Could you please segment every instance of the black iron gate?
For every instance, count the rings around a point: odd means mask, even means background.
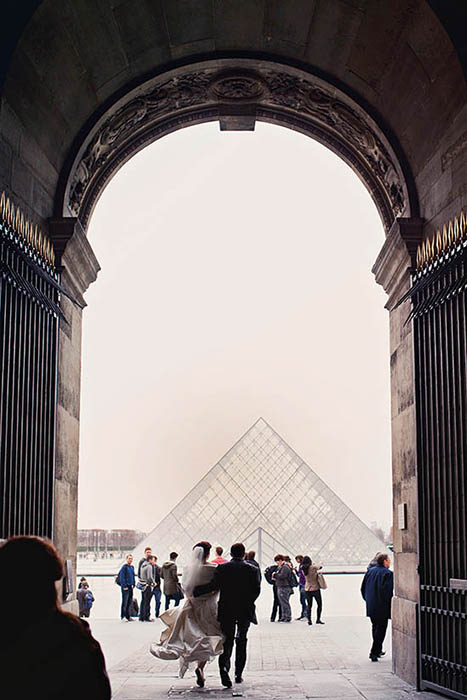
[[[53,247],[45,236],[27,220],[3,193],[0,202],[0,475],[0,537],[4,538],[17,534],[33,534],[51,537],[53,533],[53,504],[57,371],[57,354],[59,311],[58,273],[55,269]]]
[[[467,698],[467,615],[466,486],[467,426],[466,383],[467,348],[466,340],[467,244],[466,221],[464,214],[424,243],[418,251],[418,270],[414,275],[411,293],[413,305],[416,375],[418,482],[419,486],[419,562],[420,584],[419,634],[420,682],[422,688],[433,689],[455,698]]]

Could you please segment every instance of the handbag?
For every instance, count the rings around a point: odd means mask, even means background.
[[[319,587],[321,589],[327,589],[327,584],[323,575],[324,574],[318,573],[317,575]]]
[[[179,600],[185,599],[184,598],[184,594],[182,588],[180,584],[177,584],[178,594]]]
[[[137,589],[142,591],[146,590],[147,586],[147,584],[141,581],[138,581],[135,586]]]

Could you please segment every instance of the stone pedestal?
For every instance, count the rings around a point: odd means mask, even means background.
[[[377,283],[382,285],[388,295],[387,307],[390,313],[391,412],[392,434],[392,465],[395,591],[392,610],[393,650],[393,669],[396,674],[414,686],[418,682],[417,663],[417,613],[419,597],[418,560],[418,505],[416,447],[416,421],[414,383],[415,377],[412,324],[404,324],[410,313],[410,301],[394,309],[395,304],[410,287],[410,272],[413,267],[417,245],[422,239],[423,221],[419,219],[400,219],[395,221],[373,268]],[[399,529],[398,506],[405,504],[406,520],[404,529]]]
[[[86,304],[82,296],[91,283],[96,280],[100,267],[89,243],[77,219],[71,218],[49,220],[49,234],[54,246],[61,272],[62,285],[78,303],[74,303],[62,295],[61,306],[66,321],[60,321],[59,338],[56,456],[54,506],[54,527],[53,540],[64,560],[71,559],[73,564],[74,581],[76,577],[79,439],[82,326],[82,312]],[[64,607],[76,613],[75,593],[70,596],[62,596]]]

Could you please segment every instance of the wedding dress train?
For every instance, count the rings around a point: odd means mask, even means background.
[[[183,677],[190,663],[211,661],[214,657],[222,653],[223,645],[223,637],[217,618],[217,606],[218,596],[216,592],[195,598],[191,595],[195,585],[204,585],[212,579],[216,566],[208,563],[202,563],[198,560],[193,563],[184,577],[184,589],[188,596],[182,605],[169,609],[159,616],[167,627],[162,633],[159,643],[151,643],[150,652],[156,657],[166,660],[180,659],[180,667],[179,676]],[[195,557],[199,557],[199,553],[195,553]]]

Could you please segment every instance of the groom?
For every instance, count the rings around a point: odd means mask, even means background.
[[[220,591],[218,606],[218,618],[224,637],[223,653],[219,656],[219,665],[221,681],[224,686],[228,688],[233,687],[229,676],[234,640],[236,644],[235,665],[235,681],[240,684],[243,680],[242,675],[246,660],[247,636],[250,623],[257,624],[254,602],[260,593],[260,585],[255,568],[244,561],[245,547],[241,542],[232,545],[230,552],[232,560],[218,566],[210,583],[195,588],[194,597],[216,590]]]

